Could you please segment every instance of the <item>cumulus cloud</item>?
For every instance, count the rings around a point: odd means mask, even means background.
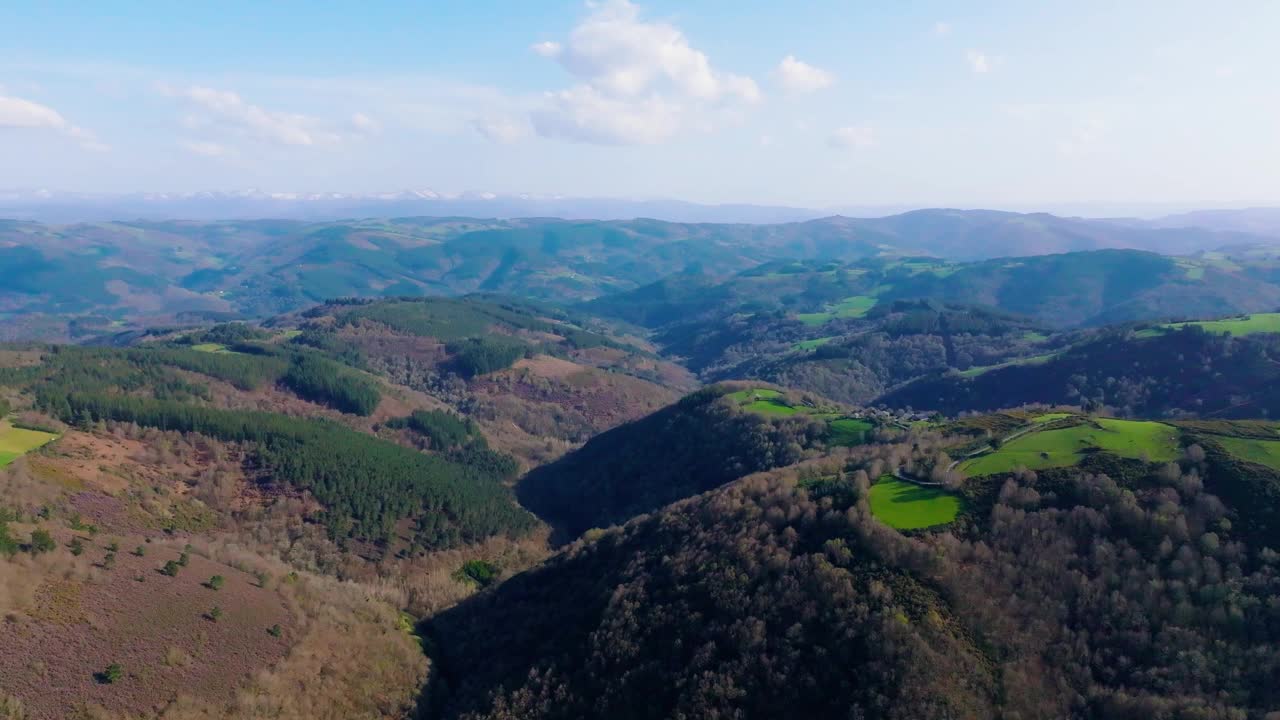
[[[792,55],[788,55],[780,63],[773,73],[774,78],[781,87],[788,92],[797,93],[808,93],[823,89],[833,84],[835,78],[832,73],[799,60]]]
[[[971,69],[975,73],[988,73],[1000,63],[1000,58],[991,56],[980,50],[969,50],[966,54],[966,58]]]
[[[55,131],[75,140],[86,149],[96,151],[107,151],[109,147],[98,141],[93,133],[70,123],[57,111],[47,106],[31,101],[16,97],[0,95],[0,128],[48,130]]]
[[[844,150],[867,148],[876,145],[876,137],[874,129],[868,126],[845,126],[837,129],[829,136],[827,141],[828,145],[834,148]]]
[[[543,105],[531,114],[532,123],[538,134],[584,142],[610,144],[639,144],[660,142],[691,126],[708,126],[708,118],[731,107],[754,104],[762,98],[759,88],[752,78],[715,69],[706,54],[692,47],[680,29],[666,22],[643,20],[638,7],[627,0],[608,0],[588,5],[590,12],[573,30],[565,43],[546,41],[532,46],[536,53],[556,60],[577,82],[573,87],[546,94]]]
[[[287,146],[311,146],[337,143],[341,138],[337,133],[326,129],[319,119],[306,115],[268,110],[248,102],[234,92],[199,86],[180,88],[160,86],[161,93],[186,100],[195,111],[185,119],[187,127],[210,127],[224,131],[251,136],[264,141]]]
[[[504,144],[515,143],[529,135],[528,125],[521,119],[506,115],[487,115],[473,119],[472,124],[473,129],[483,137],[491,141]]]

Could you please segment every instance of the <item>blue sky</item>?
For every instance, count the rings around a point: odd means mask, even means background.
[[[465,3],[56,2],[0,4],[0,187],[36,187],[95,192],[242,189],[361,192],[423,188],[595,196],[670,197],[709,202],[756,202],[828,207],[881,204],[1028,207],[1089,203],[1278,204],[1280,194],[1280,2],[861,3],[857,2],[584,2],[475,0]]]

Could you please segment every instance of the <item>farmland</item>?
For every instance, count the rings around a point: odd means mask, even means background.
[[[1081,461],[1088,452],[1101,451],[1128,458],[1167,461],[1176,459],[1178,450],[1178,431],[1171,426],[1156,422],[1096,418],[1072,426],[1034,431],[1011,440],[992,452],[969,460],[960,465],[960,470],[973,477],[1013,471],[1018,466],[1033,469],[1071,466]]]
[[[35,430],[15,427],[8,421],[0,420],[0,467],[6,466],[19,457],[52,441],[57,438],[56,434]]]
[[[1235,337],[1263,333],[1280,333],[1280,313],[1256,313],[1250,315],[1216,320],[1187,322],[1166,324],[1138,332],[1138,337],[1154,337],[1163,332],[1194,326],[1214,334],[1230,334]]]
[[[871,487],[869,500],[872,513],[883,522],[899,530],[918,529],[944,525],[953,521],[962,508],[960,498],[940,488],[919,486],[887,475],[882,477]]]
[[[831,445],[848,446],[858,445],[866,442],[874,425],[870,422],[865,420],[853,418],[842,418],[830,421],[828,441]]]
[[[877,298],[869,295],[860,295],[845,298],[839,302],[830,306],[826,311],[814,313],[803,313],[796,316],[799,320],[807,325],[817,326],[837,318],[861,318],[877,304]]]
[[[782,393],[776,390],[761,388],[734,392],[727,396],[739,403],[744,410],[772,416],[790,416],[801,412],[799,409],[787,403]]]

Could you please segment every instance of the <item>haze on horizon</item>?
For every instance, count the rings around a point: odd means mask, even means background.
[[[420,9],[388,1],[320,7],[311,4],[231,2],[203,7],[144,2],[121,6],[67,2],[0,7],[0,157],[5,158],[3,185],[89,192],[188,191],[258,187],[272,190],[370,192],[409,187],[595,197],[660,197],[707,203],[743,202],[813,208],[940,205],[1024,208],[1096,205],[1194,207],[1280,204],[1280,48],[1273,43],[1280,5],[1260,1],[1214,6],[1191,2],[988,3],[976,10],[938,2],[886,9],[823,0],[792,8],[783,4],[606,0],[524,3],[485,1]]]

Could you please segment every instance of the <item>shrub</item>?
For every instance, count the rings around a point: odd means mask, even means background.
[[[83,541],[80,538],[76,537],[69,544],[70,551],[75,556],[79,556],[83,554],[85,549]]]
[[[223,616],[223,611],[219,606],[215,606],[206,614],[211,621],[216,622]]]
[[[97,674],[97,681],[103,684],[113,684],[118,682],[123,679],[124,675],[122,667],[116,663],[112,663],[102,672]]]
[[[206,584],[211,590],[218,590],[222,588],[225,583],[224,577],[220,575],[213,575]]]
[[[146,550],[144,546],[140,545],[135,548],[133,552],[134,555],[138,557],[142,557],[146,555]]]
[[[176,561],[171,560],[166,562],[161,571],[161,573],[171,577],[176,577],[182,566]]]
[[[188,552],[182,552],[177,560],[177,564],[185,568],[189,563],[189,556]]]
[[[274,624],[267,630],[268,634],[274,637],[278,638],[282,636],[282,627],[278,624]]]
[[[54,550],[57,546],[51,535],[45,529],[37,529],[32,532],[29,547],[31,554],[36,555]]]
[[[499,569],[493,564],[483,560],[472,560],[465,563],[457,572],[455,576],[457,580],[471,582],[481,587],[486,587],[496,579]]]

